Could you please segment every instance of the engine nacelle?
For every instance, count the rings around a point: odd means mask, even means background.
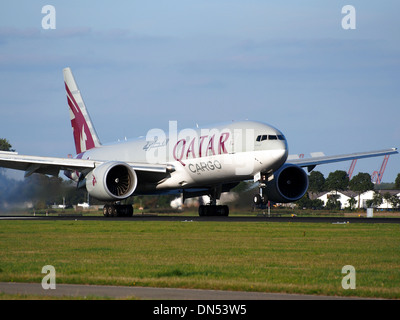
[[[296,165],[290,164],[286,164],[274,173],[274,178],[270,181],[268,181],[266,191],[268,200],[275,202],[282,203],[287,203],[296,201],[303,197],[307,191],[309,182],[308,177],[305,171],[300,167]]]
[[[135,171],[130,166],[123,162],[110,161],[103,164],[91,171],[86,177],[86,188],[90,195],[99,200],[106,201],[117,201],[125,199],[132,195],[136,188],[137,184],[137,176]]]

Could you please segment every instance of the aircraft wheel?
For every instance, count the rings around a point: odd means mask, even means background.
[[[109,205],[104,205],[103,210],[103,215],[106,217],[110,216],[109,215],[108,209],[109,211]]]
[[[255,205],[260,205],[262,202],[262,198],[260,194],[256,194],[255,196],[254,194],[253,201]]]
[[[222,207],[221,214],[223,216],[229,216],[229,207],[227,205],[223,205]]]
[[[108,205],[107,212],[108,215],[106,216],[112,217],[117,216],[117,211],[114,205]]]
[[[133,215],[133,207],[132,205],[128,205],[127,208],[127,212],[126,216],[128,217],[132,217]]]
[[[229,214],[229,207],[226,205],[217,205],[219,206],[213,205],[200,205],[199,208],[199,216],[228,216]]]
[[[119,205],[121,206],[117,206],[118,216],[125,217],[132,217],[133,215],[133,207],[130,205]]]
[[[110,205],[106,204],[103,208],[103,215],[106,217],[132,217],[133,215],[133,207],[130,205]]]
[[[198,210],[199,216],[205,216],[206,209],[204,205],[200,205]]]

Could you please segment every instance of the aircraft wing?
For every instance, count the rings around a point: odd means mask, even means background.
[[[64,158],[33,156],[20,155],[15,152],[0,152],[0,167],[25,171],[25,177],[27,177],[34,173],[39,173],[53,175],[57,176],[60,170],[67,170],[83,172],[92,170],[106,161],[101,161],[85,159]],[[159,173],[165,173],[174,169],[168,165],[160,164],[134,163],[127,162],[134,170],[141,171]]]
[[[309,172],[313,170],[317,165],[345,161],[364,158],[375,157],[394,154],[398,154],[397,148],[393,148],[389,149],[379,150],[377,151],[363,152],[348,154],[332,156],[324,156],[316,157],[301,159],[294,159],[287,161],[297,165],[301,167],[307,167]]]

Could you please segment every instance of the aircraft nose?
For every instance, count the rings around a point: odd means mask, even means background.
[[[283,163],[287,160],[288,154],[288,143],[285,136],[284,137],[283,133],[279,132],[278,137],[280,138],[279,140],[280,144],[278,148],[280,149],[282,153],[281,158],[283,159]]]
[[[282,165],[286,162],[288,155],[288,151],[287,144],[283,144],[281,148],[276,149],[275,156],[276,159],[279,164]]]
[[[288,158],[288,153],[289,153],[287,141],[285,140],[286,141],[282,141],[282,146],[283,156],[282,156],[286,162],[287,156]]]
[[[280,140],[280,144],[275,150],[275,157],[276,161],[279,165],[279,166],[283,165],[286,161],[288,156],[288,145],[286,140],[282,140],[281,142]]]

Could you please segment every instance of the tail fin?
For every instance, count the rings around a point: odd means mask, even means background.
[[[70,68],[63,69],[65,86],[67,93],[67,98],[70,111],[70,116],[76,150],[76,153],[79,154],[92,148],[101,146],[101,144],[90,118],[81,95],[74,78]]]

